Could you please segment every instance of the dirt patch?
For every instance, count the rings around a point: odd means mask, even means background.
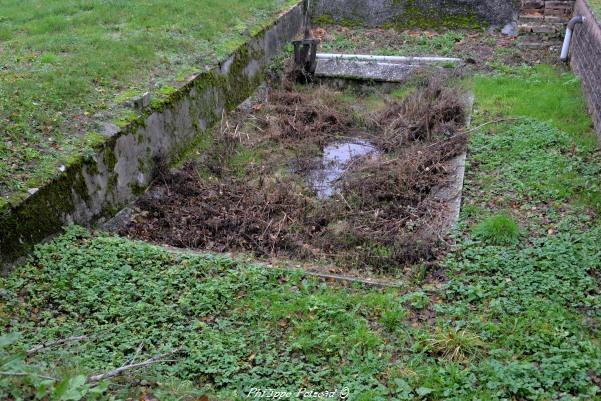
[[[387,99],[376,112],[368,112],[363,99],[344,99],[343,94],[322,88],[304,89],[279,89],[271,91],[268,102],[253,106],[252,113],[224,120],[206,157],[175,171],[163,169],[157,174],[154,187],[136,203],[134,218],[119,231],[125,235],[179,247],[223,251],[248,252],[260,257],[281,257],[335,262],[341,269],[365,270],[390,273],[405,265],[431,260],[442,250],[441,232],[427,229],[446,211],[431,195],[434,189],[443,185],[452,176],[448,163],[451,158],[465,151],[465,136],[462,132],[466,116],[459,92],[445,87],[440,81],[432,80],[400,101]],[[350,162],[336,184],[338,190],[330,197],[322,200],[308,183],[307,176],[319,159],[319,150],[329,143],[351,138],[367,140],[380,151],[380,157],[357,157]],[[242,169],[232,167],[242,154],[257,155],[261,155],[245,163]]]
[[[452,30],[444,29],[440,31],[408,30],[400,31],[393,29],[349,27],[334,25],[325,25],[314,30],[314,35],[321,40],[321,51],[331,53],[375,54],[390,55],[425,56],[441,56],[460,57],[467,60],[473,69],[487,71],[492,69],[494,64],[498,63],[508,66],[518,66],[524,64],[532,65],[542,63],[557,64],[557,51],[553,49],[532,49],[521,46],[520,38],[488,30]]]

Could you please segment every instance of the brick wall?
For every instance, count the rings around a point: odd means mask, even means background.
[[[562,38],[565,27],[572,15],[575,0],[521,0],[520,13],[518,23],[518,29],[525,43],[531,47],[537,47],[541,48],[545,47],[558,46]]]
[[[571,54],[571,65],[573,69],[582,79],[582,85],[588,101],[589,109],[594,121],[599,140],[601,146],[601,23],[601,19],[595,18],[591,10],[584,0],[577,0],[575,6],[574,15],[580,15],[586,18],[585,23],[576,25],[572,39]]]

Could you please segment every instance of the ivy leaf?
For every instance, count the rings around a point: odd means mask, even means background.
[[[79,401],[88,393],[89,387],[86,383],[86,377],[82,375],[80,375],[70,378],[66,378],[58,384],[54,391],[53,398],[59,401]]]
[[[0,337],[0,348],[6,347],[6,346],[14,344],[20,337],[20,333],[16,332],[14,332],[1,336]]]
[[[422,396],[422,397],[429,394],[433,392],[433,389],[425,387],[420,387],[416,389],[416,391],[417,395]]]

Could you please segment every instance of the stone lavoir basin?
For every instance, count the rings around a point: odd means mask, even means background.
[[[107,227],[125,236],[181,248],[217,252],[241,253],[265,260],[293,259],[312,268],[362,275],[398,273],[404,266],[437,258],[444,249],[442,240],[447,234],[457,212],[463,167],[458,161],[465,153],[464,131],[469,107],[462,92],[440,78],[432,78],[423,82],[380,86],[333,88],[323,85],[274,84],[263,89],[236,111],[224,117],[221,123],[202,140],[202,145],[181,168],[160,168],[151,188],[136,203],[119,214]]]
[[[233,134],[223,127],[223,113],[243,101],[265,79],[264,68],[303,29],[303,9],[297,5],[280,15],[277,21],[255,34],[229,57],[210,69],[178,83],[175,91],[142,107],[124,125],[104,124],[102,130],[105,140],[91,153],[67,165],[53,180],[25,199],[3,206],[0,215],[0,263],[6,267],[31,250],[34,244],[54,234],[68,224],[102,225],[123,207],[141,196],[137,203],[139,227],[119,228],[126,234],[177,246],[211,250],[248,252],[261,256],[283,256],[304,259],[347,260],[346,265],[370,269],[382,260],[391,259],[397,265],[434,257],[438,250],[426,237],[432,236],[415,228],[426,226],[417,222],[435,209],[446,209],[427,204],[430,195],[443,185],[449,172],[443,165],[462,152],[461,144],[449,143],[446,129],[438,133],[425,126],[425,138],[421,133],[424,123],[407,118],[418,128],[410,133],[403,121],[393,121],[393,112],[381,125],[373,124],[373,113],[386,111],[373,106],[372,100],[379,98],[382,107],[397,81],[368,93],[352,93],[353,101],[322,105],[323,101],[338,96],[339,90],[307,95],[305,91],[319,91],[316,87],[290,91],[283,88],[271,88],[272,94],[287,94],[261,103],[245,118],[234,114],[228,118],[241,118],[240,129]],[[250,207],[232,219],[215,211],[202,215],[209,223],[195,223],[194,228],[168,221],[171,215],[163,211],[156,216],[155,235],[142,229],[143,219],[154,213],[141,207],[150,192],[160,201],[160,185],[168,186],[176,181],[156,180],[163,161],[167,164],[195,152],[189,148],[217,124],[220,134],[211,133],[209,148],[198,150],[202,156],[192,162],[199,173],[199,183],[185,182],[189,189],[199,185],[205,193],[226,193],[230,190],[266,197],[260,213]],[[389,11],[384,1],[374,1],[369,15],[359,15],[364,26],[381,25],[387,17],[402,21],[403,4],[397,4]],[[314,3],[313,20],[328,16],[336,20],[358,5],[351,1],[318,2]],[[507,13],[490,12],[493,1],[481,1],[469,19],[478,20]],[[349,148],[348,156],[329,161],[329,152],[345,143],[360,144],[373,150]],[[462,117],[453,122],[455,132],[464,122],[463,111],[450,114]],[[185,166],[179,173],[163,168],[159,176],[188,172],[191,167]],[[414,155],[431,155],[437,159],[421,162]],[[413,173],[415,169],[428,172],[425,181]],[[262,124],[254,133],[245,126],[254,122]],[[345,77],[337,77],[336,87],[345,88]],[[438,217],[432,215],[427,226],[435,228]],[[399,80],[409,80],[411,75],[403,72]],[[406,242],[416,244],[408,255]],[[460,16],[463,11],[458,9],[447,13]],[[300,120],[295,111],[303,109],[305,113]],[[418,146],[430,146],[427,151],[418,152]],[[307,98],[317,96],[318,101],[313,105]],[[247,196],[233,206],[254,198]],[[445,230],[438,228],[436,238]],[[227,202],[220,208],[231,209]],[[245,231],[234,233],[236,227]],[[414,235],[425,237],[416,241]]]

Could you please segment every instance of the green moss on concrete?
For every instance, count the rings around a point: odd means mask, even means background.
[[[70,167],[58,177],[37,192],[15,206],[5,206],[0,216],[0,265],[10,262],[30,251],[34,244],[41,241],[53,233],[62,226],[62,217],[74,210],[73,193],[85,200],[89,199],[85,180],[81,172],[84,166],[84,162],[81,158],[78,164]]]
[[[123,112],[121,116],[117,118],[114,122],[119,128],[123,129],[130,128],[132,124],[133,123],[134,123],[140,119],[140,117],[137,113],[130,110],[128,110]]]
[[[109,194],[115,194],[118,184],[118,174],[114,172],[117,161],[115,149],[117,138],[128,135],[134,135],[140,144],[144,140],[142,128],[146,128],[146,120],[150,115],[179,107],[179,103],[194,93],[194,100],[197,114],[209,127],[221,119],[221,106],[232,109],[249,96],[263,79],[265,66],[261,66],[265,56],[264,51],[255,44],[251,43],[240,48],[232,55],[233,59],[228,71],[223,73],[217,68],[199,75],[194,79],[179,88],[168,86],[163,87],[148,108],[137,112],[127,111],[115,122],[121,130],[118,134],[108,139],[102,136],[102,142],[94,145],[91,153],[76,157],[68,163],[67,170],[45,185],[32,196],[25,198],[26,194],[11,203],[5,199],[0,205],[0,266],[8,263],[27,253],[36,243],[59,231],[67,216],[77,211],[74,199],[91,200],[82,172],[87,171],[93,175],[99,173],[96,159],[100,159],[108,168],[107,186]],[[95,217],[114,215],[122,205],[114,204],[108,199],[101,200],[103,204],[101,214]],[[176,144],[171,154],[165,155],[171,160],[175,160],[191,148],[189,143]],[[138,166],[147,174],[147,162],[153,153],[151,148],[150,154],[138,155]],[[134,195],[140,195],[146,188],[133,181],[128,185]],[[257,62],[257,69],[254,75],[249,76],[247,68],[253,60]],[[263,31],[257,39],[267,31]]]
[[[133,194],[137,197],[142,195],[145,191],[147,187],[145,185],[141,185],[136,182],[132,183],[130,183],[129,186]]]
[[[403,13],[392,23],[387,25],[389,27],[401,30],[409,28],[414,29],[434,29],[438,28],[465,29],[480,29],[486,26],[486,23],[469,9],[461,10],[452,13],[448,11],[457,6],[441,7],[435,7],[426,3],[420,3],[415,0],[393,0],[393,4],[397,5],[403,9]]]
[[[114,147],[108,147],[108,146],[104,148],[103,155],[103,160],[108,170],[110,171],[114,170],[115,167],[117,163],[117,158],[115,154]]]
[[[314,25],[339,25],[344,27],[353,28],[362,26],[364,23],[361,18],[357,17],[358,18],[340,18],[336,19],[330,14],[324,14],[314,19]]]
[[[150,108],[154,111],[163,111],[167,106],[171,105],[172,101],[174,97],[178,92],[178,88],[168,85],[161,88],[156,94],[154,98],[150,101]]]
[[[313,24],[316,25],[333,25],[338,23],[338,22],[331,14],[325,13],[313,19]]]
[[[234,55],[234,59],[229,71],[229,76],[228,83],[230,94],[226,99],[226,107],[230,110],[235,108],[242,101],[251,96],[255,89],[261,82],[263,78],[263,72],[265,67],[260,68],[256,73],[254,77],[248,77],[245,71],[253,60],[258,61],[263,59],[264,53],[262,49],[256,48],[252,48],[248,46],[239,49]]]

